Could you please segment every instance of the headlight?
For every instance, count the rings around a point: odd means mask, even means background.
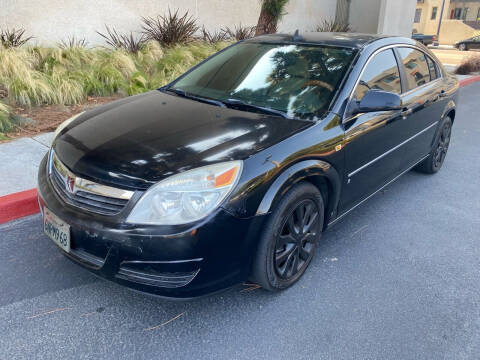
[[[57,137],[60,132],[74,120],[82,114],[85,112],[80,112],[82,113],[77,114],[61,123],[57,128],[54,133],[54,135],[52,141]]]
[[[135,206],[127,219],[127,223],[163,225],[174,225],[183,224],[199,220],[205,217],[220,205],[220,204],[232,190],[237,183],[241,173],[242,167],[242,161],[231,161],[198,168],[167,178],[150,188],[142,197]]]

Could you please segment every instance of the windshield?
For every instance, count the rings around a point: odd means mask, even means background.
[[[277,44],[246,42],[234,46],[225,50],[175,82],[169,89],[184,92],[194,96],[216,100],[229,104],[234,100],[235,104],[252,105],[245,110],[254,111],[254,106],[280,111],[291,117],[306,119],[312,119],[318,117],[327,110],[338,87],[353,58],[353,49],[334,47],[294,44]]]

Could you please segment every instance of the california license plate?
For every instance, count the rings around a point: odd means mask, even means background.
[[[70,226],[49,210],[49,209],[45,207],[43,212],[44,216],[44,222],[43,220],[45,234],[51,238],[56,244],[66,252],[70,252]]]

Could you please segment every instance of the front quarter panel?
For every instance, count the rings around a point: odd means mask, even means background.
[[[338,199],[343,171],[344,154],[341,150],[344,139],[344,134],[340,119],[337,115],[331,113],[314,125],[262,151],[244,161],[244,170],[236,190],[224,207],[228,211],[240,217],[250,217],[270,212],[279,198],[290,187],[300,180],[317,176],[324,176],[328,183],[332,194],[331,203],[333,210]]]

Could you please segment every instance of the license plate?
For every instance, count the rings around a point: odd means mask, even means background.
[[[44,217],[44,222],[43,220],[45,234],[51,238],[56,244],[66,252],[70,252],[70,226],[49,210],[48,208],[44,207],[43,211]]]

